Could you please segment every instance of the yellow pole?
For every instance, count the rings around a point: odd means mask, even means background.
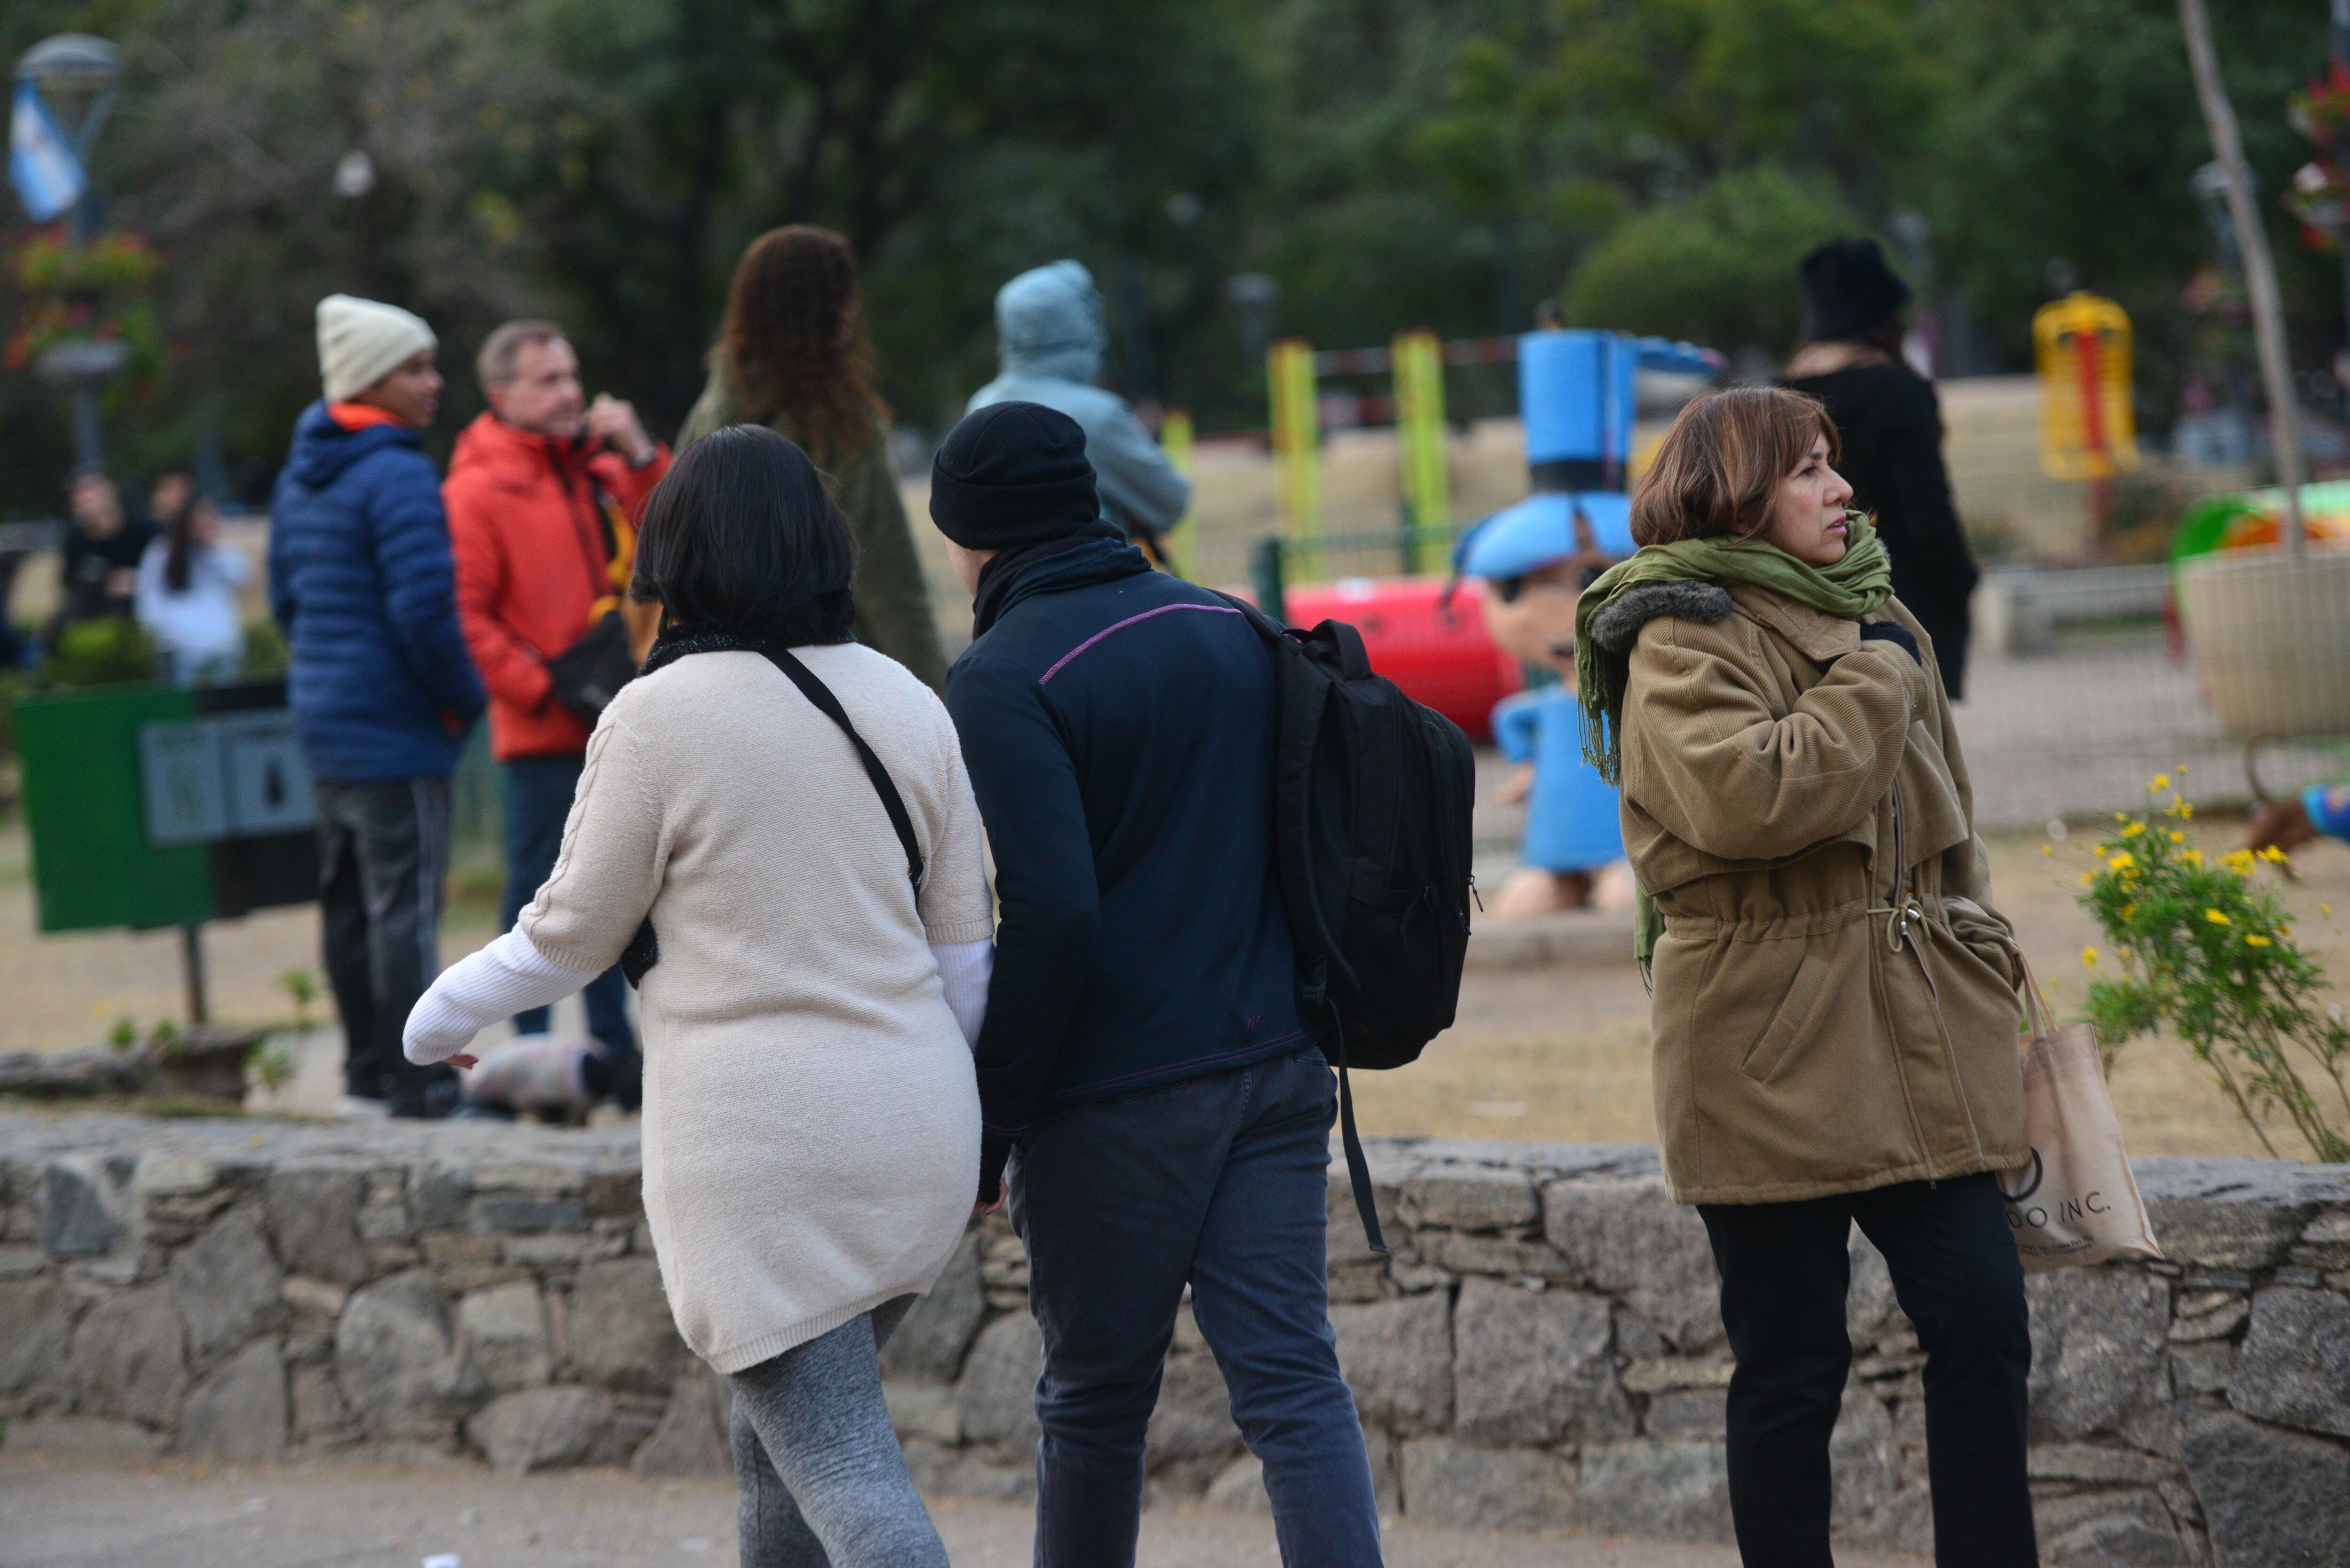
[[[1396,334],[1391,349],[1397,414],[1399,478],[1408,526],[1417,531],[1450,529],[1449,478],[1444,450],[1444,405],[1440,344],[1432,330],[1418,329]],[[1415,540],[1413,555],[1419,571],[1442,571],[1447,552],[1443,540],[1431,535]]]
[[[1159,443],[1171,466],[1189,480],[1194,474],[1194,429],[1187,410],[1178,408],[1166,410],[1159,434]],[[1197,509],[1195,492],[1181,514],[1164,535],[1168,571],[1179,576],[1190,576],[1188,559],[1195,530]]]
[[[1277,496],[1284,531],[1295,541],[1320,537],[1322,525],[1315,382],[1311,345],[1302,338],[1285,338],[1272,345],[1268,351],[1273,447],[1276,462]],[[1318,569],[1303,575],[1317,578]]]

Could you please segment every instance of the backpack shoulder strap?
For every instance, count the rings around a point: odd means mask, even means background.
[[[908,809],[884,764],[856,729],[834,692],[811,670],[789,650],[769,648],[761,649],[814,705],[841,729],[854,746],[908,857],[910,879],[919,888],[924,872],[924,862]]]

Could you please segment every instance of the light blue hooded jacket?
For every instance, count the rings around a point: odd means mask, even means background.
[[[1030,401],[1055,409],[1075,420],[1085,432],[1087,457],[1096,472],[1103,514],[1128,533],[1162,534],[1181,516],[1189,502],[1190,482],[1177,472],[1123,399],[1093,384],[1099,372],[1105,340],[1101,297],[1087,267],[1073,260],[1063,260],[1020,274],[1000,288],[994,303],[1002,374],[972,396],[966,412],[1003,401]]]

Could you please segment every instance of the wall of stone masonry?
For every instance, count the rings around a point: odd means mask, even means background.
[[[0,1115],[0,1404],[7,1447],[265,1460],[333,1452],[398,1460],[473,1455],[512,1469],[612,1463],[651,1475],[725,1473],[723,1391],[673,1334],[639,1210],[633,1129],[564,1131],[478,1124],[335,1126]],[[1331,1312],[1387,1512],[1437,1523],[1703,1540],[1728,1538],[1721,1407],[1728,1370],[1702,1227],[1666,1198],[1647,1147],[1376,1140],[1375,1177],[1392,1256],[1367,1251],[1341,1177],[1331,1185]],[[2350,1170],[2263,1160],[2150,1160],[2137,1167],[2168,1262],[2061,1272],[2033,1280],[2033,1478],[2050,1561],[2113,1565],[2345,1563],[2350,1552]],[[998,1218],[979,1224],[885,1351],[885,1386],[916,1478],[933,1493],[1026,1497],[1039,1338],[1026,1311],[1020,1243]],[[1929,1551],[1919,1350],[1874,1251],[1856,1238],[1850,1317],[1856,1367],[1835,1441],[1836,1531],[1853,1544]],[[1265,1509],[1214,1362],[1185,1311],[1148,1442],[1152,1499]]]

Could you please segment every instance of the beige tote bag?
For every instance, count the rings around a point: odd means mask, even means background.
[[[2029,1274],[2094,1264],[2116,1257],[2158,1259],[2162,1256],[2127,1162],[2093,1030],[2087,1023],[2055,1025],[2027,962],[2023,988],[2030,1036],[2022,1046],[2022,1068],[2031,1163],[1998,1177],[2023,1268]]]

